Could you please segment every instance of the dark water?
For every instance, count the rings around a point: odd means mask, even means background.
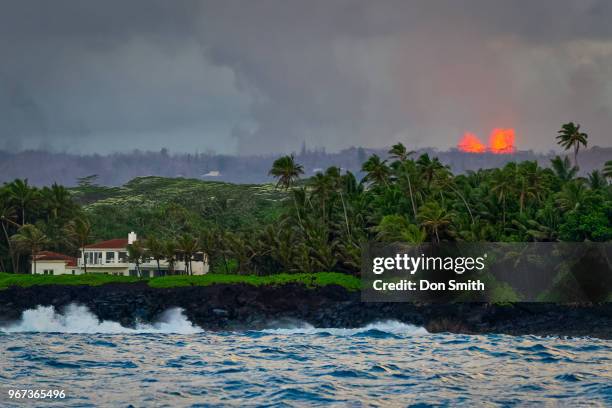
[[[159,324],[131,330],[112,322],[100,323],[84,309],[74,307],[61,316],[48,309],[30,310],[16,326],[0,329],[0,374],[1,406],[168,406],[303,406],[326,405],[349,406],[533,406],[612,406],[612,342],[587,338],[564,339],[527,336],[515,337],[500,335],[475,336],[448,334],[428,334],[425,330],[395,322],[378,323],[361,329],[316,329],[309,327],[230,333],[203,332],[191,325],[178,310],[170,311]],[[65,400],[16,402],[8,399],[7,390],[14,389],[64,389],[67,396]]]

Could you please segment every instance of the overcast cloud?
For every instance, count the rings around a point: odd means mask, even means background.
[[[452,148],[464,131],[473,131],[485,139],[492,127],[515,127],[520,149],[553,149],[555,132],[564,121],[579,121],[590,135],[590,145],[612,145],[612,2],[606,0],[544,1],[370,1],[366,0],[144,1],[12,1],[0,0],[0,149],[36,148],[101,153],[139,148],[143,150],[208,151],[248,154],[297,150],[302,142],[335,150],[353,145],[381,147],[399,140],[412,147]]]

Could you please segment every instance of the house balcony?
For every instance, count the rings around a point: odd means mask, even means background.
[[[129,263],[126,261],[117,260],[119,261],[109,261],[105,262],[101,260],[98,260],[94,262],[87,261],[87,267],[93,267],[100,268],[98,267],[119,268],[125,268],[129,267]],[[82,259],[78,259],[78,268],[85,268],[85,263]]]

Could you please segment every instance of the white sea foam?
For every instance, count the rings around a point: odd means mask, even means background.
[[[287,327],[263,330],[263,332],[271,334],[281,334],[285,335],[298,334],[308,334],[327,333],[339,336],[349,336],[373,330],[399,335],[423,335],[428,333],[425,328],[403,323],[393,320],[387,320],[369,324],[360,328],[317,328],[305,322],[297,323]]]
[[[71,333],[168,333],[187,334],[201,332],[202,330],[190,322],[184,315],[181,308],[172,308],[163,313],[157,322],[150,324],[137,324],[135,328],[130,328],[113,321],[100,321],[86,306],[70,304],[60,313],[51,306],[41,306],[24,311],[20,321],[5,327],[0,327],[0,331],[9,332],[48,332]]]

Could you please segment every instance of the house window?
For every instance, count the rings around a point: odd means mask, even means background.
[[[86,252],[85,254],[86,260],[88,264],[101,264],[102,262],[102,257],[103,253],[101,252]]]
[[[72,275],[75,275],[75,270],[70,271],[72,272]]]
[[[106,263],[113,263],[115,262],[114,257],[115,259],[115,252],[106,252]]]
[[[127,252],[119,252],[119,262],[124,263],[128,262],[127,261]]]
[[[44,271],[43,269],[43,274],[46,275],[54,275],[54,271],[51,269],[52,270],[46,269]]]

